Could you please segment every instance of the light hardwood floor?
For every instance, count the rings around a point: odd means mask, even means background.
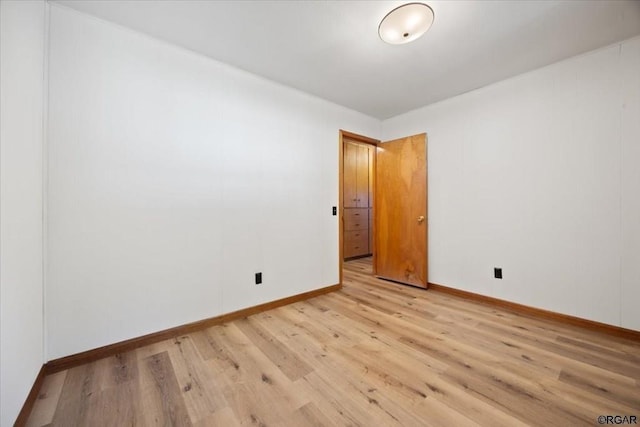
[[[640,343],[593,333],[579,328],[534,319],[433,291],[425,291],[372,278],[370,258],[345,263],[343,290],[245,318],[48,376],[45,380],[27,425],[86,426],[176,425],[215,426],[253,425],[262,426],[401,425],[406,426],[510,426],[529,425],[552,426],[597,425],[598,415],[635,415],[640,419]]]

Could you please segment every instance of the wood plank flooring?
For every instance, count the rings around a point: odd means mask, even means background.
[[[362,259],[345,263],[343,290],[144,347],[46,377],[27,425],[32,426],[334,426],[445,426],[598,425],[598,415],[640,416],[640,343],[547,321],[543,321],[448,295],[381,281],[371,276],[371,259]]]

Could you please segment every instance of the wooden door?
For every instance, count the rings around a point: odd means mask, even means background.
[[[357,193],[357,177],[358,146],[348,142],[344,142],[344,151],[343,156],[344,160],[343,173],[344,178],[343,185],[343,206],[346,208],[354,208],[358,206],[357,201],[358,196]]]
[[[376,158],[376,174],[375,223],[374,227],[376,250],[374,272],[379,277],[426,288],[428,283],[427,252],[427,164],[426,133],[383,143],[378,146]]]

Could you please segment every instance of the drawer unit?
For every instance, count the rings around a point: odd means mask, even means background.
[[[368,229],[360,230],[344,231],[344,251],[343,256],[347,258],[369,254],[369,236]]]
[[[354,209],[344,209],[344,231],[359,230],[365,230],[369,228],[369,220],[368,215],[369,209],[352,208]]]

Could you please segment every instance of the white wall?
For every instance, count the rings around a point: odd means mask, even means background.
[[[640,37],[632,41],[622,44],[620,57],[621,77],[620,81],[622,93],[621,132],[621,228],[622,239],[621,252],[621,299],[622,303],[621,318],[621,324],[627,327],[640,330],[640,171]]]
[[[375,137],[379,132],[379,121],[257,77],[187,51],[52,4],[51,9],[49,123],[49,258],[47,312],[50,359],[338,283],[338,219],[330,213],[338,199],[338,132],[341,128]],[[254,272],[263,271],[263,285],[254,286]]]
[[[42,143],[44,42],[45,5],[43,1],[4,1],[0,2],[0,298],[0,425],[9,426],[13,424],[43,363],[42,210]]]
[[[384,121],[381,129],[385,140],[426,131],[428,135],[430,281],[515,302],[629,328],[640,329],[640,220],[640,37],[532,72]],[[503,267],[504,280],[493,279],[493,266]]]

